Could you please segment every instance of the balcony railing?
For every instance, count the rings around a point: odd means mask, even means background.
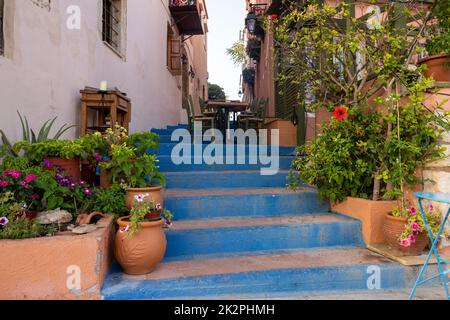
[[[198,35],[204,33],[202,22],[202,18],[201,9],[200,5],[199,0],[169,0],[169,7],[170,11],[181,34],[190,35]]]

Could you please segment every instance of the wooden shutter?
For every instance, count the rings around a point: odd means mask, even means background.
[[[168,39],[168,65],[169,69],[173,75],[177,75],[177,76],[182,74],[181,53],[181,38],[172,33],[169,32]]]

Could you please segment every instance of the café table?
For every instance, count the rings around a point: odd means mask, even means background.
[[[210,100],[207,104],[207,108],[215,110],[217,113],[217,119],[218,129],[225,135],[227,129],[231,129],[230,113],[233,113],[233,122],[235,122],[236,118],[235,114],[239,112],[243,112],[249,108],[249,103],[238,101],[226,101]]]

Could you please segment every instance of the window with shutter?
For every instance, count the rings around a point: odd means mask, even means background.
[[[122,10],[122,5],[121,0],[103,0],[103,4],[102,29],[102,35],[103,41],[107,43],[114,49],[120,52],[121,48],[121,42],[122,25],[121,20]]]
[[[3,28],[4,4],[4,0],[0,0],[0,55],[3,55],[4,51],[4,38]]]
[[[181,38],[175,34],[170,26],[168,26],[167,41],[167,66],[172,75],[176,76],[181,75],[182,71],[182,64],[181,57],[182,47]]]

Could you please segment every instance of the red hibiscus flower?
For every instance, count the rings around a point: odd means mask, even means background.
[[[337,120],[341,120],[346,119],[348,115],[347,110],[348,112],[348,108],[345,106],[340,106],[336,107],[333,113],[333,117]]]

